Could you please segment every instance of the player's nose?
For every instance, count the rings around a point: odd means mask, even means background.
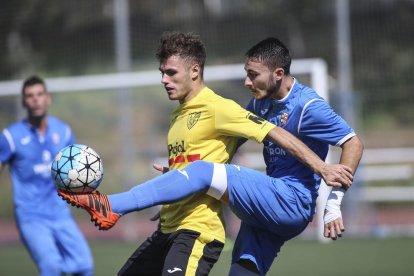
[[[163,74],[161,79],[161,83],[165,85],[166,84],[170,81],[169,80],[168,75],[164,74]]]
[[[246,76],[244,82],[244,86],[248,88],[251,88],[252,86],[252,82],[249,77]]]

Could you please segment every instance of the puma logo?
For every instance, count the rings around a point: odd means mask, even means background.
[[[21,144],[23,145],[26,145],[30,143],[31,139],[31,137],[29,136],[25,136],[27,137],[23,137],[21,140]]]

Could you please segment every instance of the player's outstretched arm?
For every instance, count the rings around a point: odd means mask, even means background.
[[[276,126],[268,133],[267,138],[276,143],[300,161],[312,169],[317,174],[323,178],[327,185],[335,187],[350,187],[353,179],[352,169],[345,165],[339,164],[330,165],[321,160],[318,156],[301,141],[290,133],[282,128]]]
[[[345,189],[341,188],[333,188],[328,198],[326,205],[324,216],[324,237],[334,240],[341,236],[345,229],[340,208],[342,199],[345,193]],[[357,168],[362,157],[364,147],[362,142],[356,135],[343,144],[341,147],[342,148],[342,152],[340,160],[340,164],[344,164],[351,168],[353,174],[355,174]]]

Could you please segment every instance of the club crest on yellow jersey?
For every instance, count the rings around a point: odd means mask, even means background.
[[[193,112],[188,115],[187,126],[189,130],[197,123],[201,115],[201,112]]]

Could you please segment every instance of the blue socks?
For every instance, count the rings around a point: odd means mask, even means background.
[[[125,192],[108,196],[113,212],[123,215],[133,211],[137,211],[157,205],[173,203],[191,195],[197,192],[207,192],[210,187],[212,181],[214,170],[214,163],[202,161],[195,161],[188,165],[185,169],[179,170],[172,170],[162,175],[140,184]]]

